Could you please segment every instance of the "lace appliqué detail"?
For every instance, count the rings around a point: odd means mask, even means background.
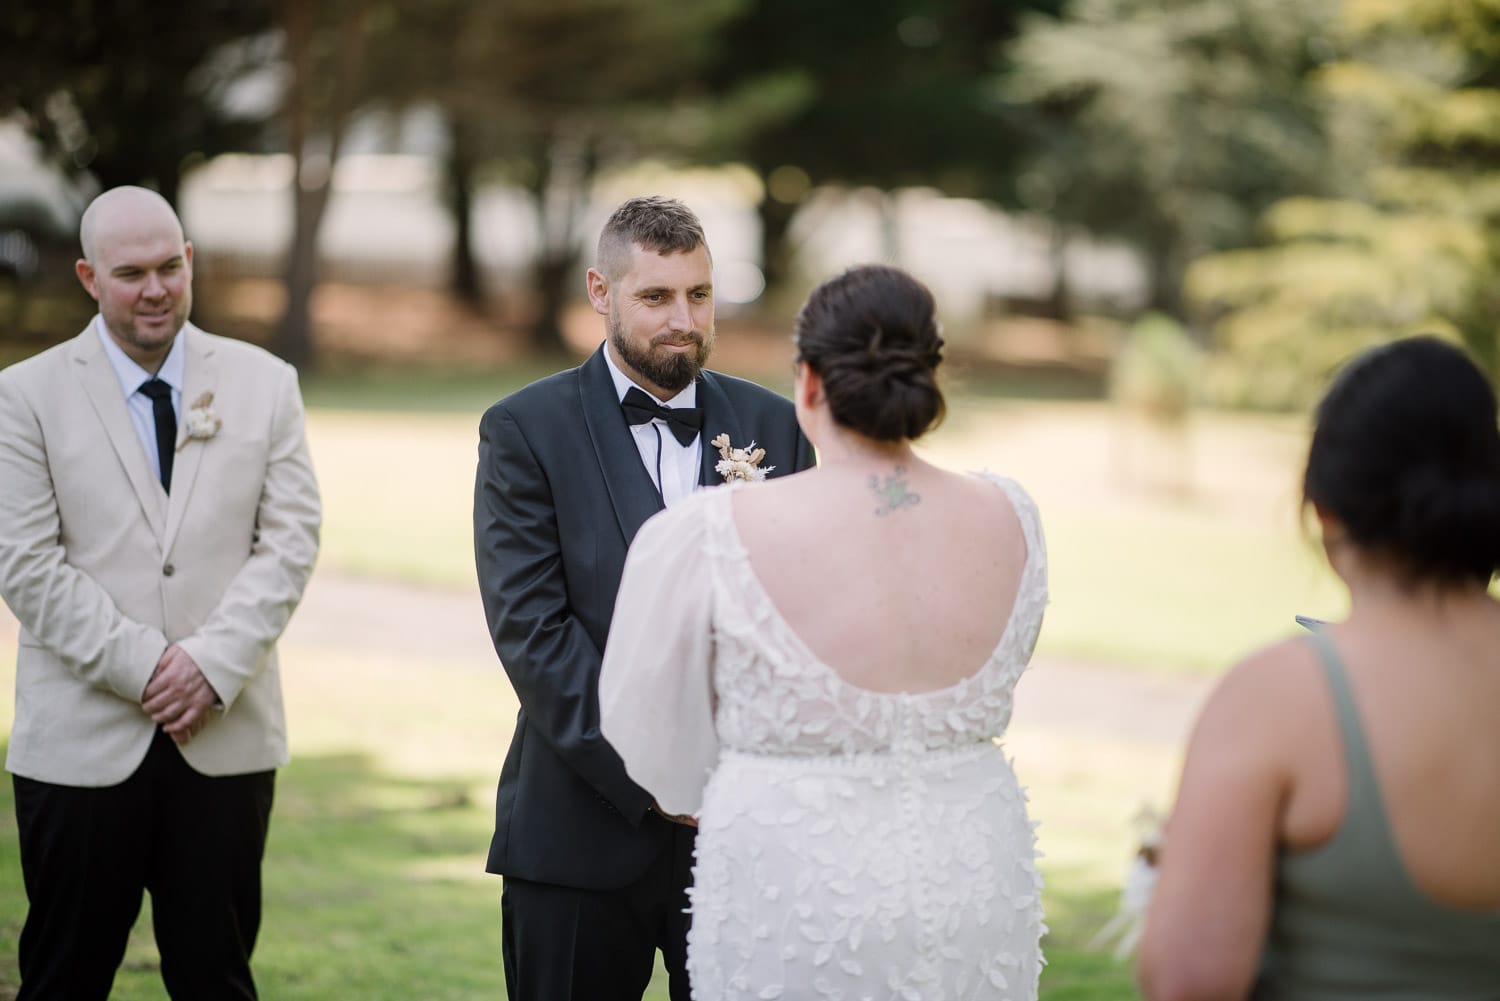
[[[1029,553],[1014,608],[999,645],[975,674],[948,688],[913,694],[871,692],[849,684],[812,654],[781,617],[755,576],[733,526],[729,489],[703,501],[713,585],[715,725],[724,752],[705,793],[698,837],[689,961],[694,999],[810,997],[837,999],[1035,999],[1041,960],[1041,884],[1024,792],[996,742],[1011,720],[1013,688],[1031,657],[1046,602],[1046,554],[1034,505],[1013,481],[988,476],[1009,495],[1023,529]]]

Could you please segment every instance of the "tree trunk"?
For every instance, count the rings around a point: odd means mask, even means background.
[[[761,199],[758,211],[761,228],[761,265],[767,290],[778,288],[791,277],[792,263],[792,252],[788,232],[798,206],[773,198],[769,192]]]
[[[450,142],[445,162],[447,206],[454,228],[450,289],[459,300],[476,309],[485,305],[485,295],[474,248],[473,213],[474,191],[474,173],[477,166],[471,127],[462,111],[450,111],[448,115]]]
[[[274,351],[286,361],[301,370],[310,369],[316,363],[311,318],[311,300],[318,283],[318,235],[330,195],[331,181],[330,177],[311,189],[295,181],[293,190],[294,206],[293,240],[288,255],[284,280],[286,295],[285,309],[273,342]],[[296,157],[296,167],[301,174],[302,158]]]
[[[538,256],[534,268],[534,283],[538,309],[532,332],[532,345],[539,353],[561,354],[567,350],[562,328],[562,316],[567,303],[576,265],[578,241],[576,230],[580,209],[586,200],[598,161],[592,139],[585,131],[560,128],[547,137],[541,153],[536,185],[533,192],[537,200],[540,235]]]
[[[533,325],[532,334],[533,347],[538,353],[560,355],[566,352],[566,343],[562,329],[562,316],[568,297],[568,289],[574,269],[571,255],[561,257],[547,256],[539,259],[534,266],[534,281],[538,304],[538,312]]]
[[[1066,256],[1068,245],[1068,235],[1066,226],[1055,219],[1052,223],[1049,245],[1049,256],[1053,271],[1053,280],[1047,303],[1048,318],[1067,323],[1071,321],[1071,291],[1068,278]]]
[[[284,109],[290,149],[293,157],[293,175],[291,179],[293,231],[285,265],[284,282],[286,297],[282,316],[273,337],[271,348],[285,360],[299,368],[309,366],[312,360],[310,305],[312,290],[316,283],[316,227],[309,212],[303,178],[310,112],[307,92],[308,52],[312,30],[310,5],[291,0],[284,0],[283,14],[286,57],[290,70]]]
[[[311,98],[308,91],[310,42],[313,30],[312,5],[299,0],[285,0],[283,11],[286,53],[291,70],[285,108],[289,143],[295,161],[292,182],[294,221],[284,280],[286,292],[285,310],[273,338],[273,350],[292,365],[307,369],[317,362],[310,312],[312,297],[318,283],[318,237],[328,203],[345,127],[353,107],[355,82],[361,69],[365,46],[364,23],[368,0],[353,2],[336,30],[337,62],[334,89],[316,132],[327,137],[328,149],[324,166],[308,156],[308,141],[313,136]]]
[[[903,254],[900,223],[900,210],[898,193],[891,191],[876,191],[874,196],[880,227],[880,232],[884,261],[895,267],[901,267]]]
[[[1149,308],[1179,320],[1184,320],[1183,283],[1186,269],[1180,250],[1172,240],[1164,240],[1148,247],[1149,293]]]

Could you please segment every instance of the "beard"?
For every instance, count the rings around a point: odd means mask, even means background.
[[[693,331],[683,335],[659,334],[652,338],[649,346],[642,347],[629,338],[614,315],[609,315],[607,323],[608,338],[620,357],[630,369],[656,387],[675,394],[694,382],[712,352],[715,336],[712,327],[705,333]],[[690,352],[675,352],[663,349],[661,345],[669,343],[682,343],[688,341],[695,345],[695,350]]]
[[[171,322],[164,328],[153,329],[137,324],[133,309],[102,311],[106,325],[115,336],[116,340],[145,353],[154,353],[170,346],[190,316],[192,305],[191,289],[186,289],[177,299],[170,312]]]

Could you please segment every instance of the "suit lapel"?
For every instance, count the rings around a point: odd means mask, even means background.
[[[217,386],[217,373],[212,347],[191,324],[186,324],[181,334],[184,339],[184,380],[182,396],[182,412],[178,414],[178,442],[186,425],[186,412],[206,393],[214,392]],[[162,551],[169,552],[183,518],[203,458],[206,442],[192,441],[175,454]]]
[[[638,449],[620,408],[619,399],[601,348],[579,368],[579,394],[585,422],[619,527],[628,546],[643,522],[663,508],[650,476],[641,461]]]
[[[702,411],[703,421],[701,435],[700,486],[716,485],[724,481],[715,468],[720,457],[718,451],[710,442],[720,434],[727,434],[733,447],[739,448],[748,447],[749,441],[727,396],[712,372],[702,371],[698,383],[697,401]]]
[[[98,339],[98,335],[91,324],[75,341],[72,355],[82,388],[105,432],[141,505],[143,515],[159,541],[164,536],[166,513],[166,496],[138,438],[117,376]]]

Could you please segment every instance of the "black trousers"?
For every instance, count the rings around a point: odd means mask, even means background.
[[[19,944],[20,1001],[106,1001],[146,890],[151,893],[154,929],[165,987],[174,1001],[256,998],[249,962],[260,923],[260,870],[274,790],[274,771],[214,778],[190,769],[170,738],[159,730],[141,766],[122,784],[103,788],[70,787],[13,776],[23,879],[29,905]]]
[[[502,893],[502,950],[509,1001],[640,1001],[653,972],[656,951],[660,948],[668,974],[671,1001],[689,1001],[686,967],[686,937],[689,924],[687,890],[691,880],[693,828],[672,824],[671,845],[636,882],[616,891],[584,890],[505,877]],[[650,815],[647,823],[667,823]]]

